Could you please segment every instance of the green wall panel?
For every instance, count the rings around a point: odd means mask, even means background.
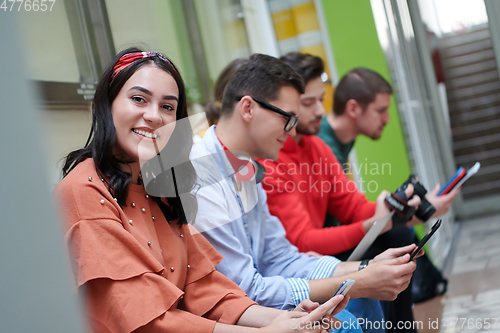
[[[379,73],[390,82],[389,72],[385,58],[379,42],[371,7],[369,0],[322,0],[322,4],[339,77],[356,67],[366,67]],[[359,173],[363,179],[365,192],[369,200],[375,200],[381,190],[385,189],[392,192],[407,178],[411,170],[395,99],[392,96],[389,111],[391,120],[387,125],[380,140],[375,141],[363,136],[358,137],[355,146],[359,164],[358,169],[353,171]]]

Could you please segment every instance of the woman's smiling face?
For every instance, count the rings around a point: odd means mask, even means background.
[[[167,72],[152,64],[146,64],[137,70],[122,87],[112,104],[111,109],[114,124],[116,131],[116,141],[114,149],[115,156],[120,160],[131,163],[140,161],[144,162],[152,158],[165,147],[175,126],[177,108],[179,101],[179,90],[175,79]]]

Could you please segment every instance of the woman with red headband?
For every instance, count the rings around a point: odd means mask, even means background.
[[[258,306],[235,284],[214,269],[222,258],[200,234],[192,233],[188,223],[196,213],[196,199],[190,192],[196,181],[196,175],[188,158],[192,143],[192,132],[187,119],[187,109],[184,83],[178,71],[171,61],[157,52],[143,52],[137,49],[128,49],[117,55],[98,83],[93,103],[91,132],[84,148],[72,152],[67,156],[63,171],[64,178],[55,189],[63,215],[65,236],[70,252],[78,291],[83,297],[91,329],[96,332],[247,332],[258,330],[265,332],[325,331],[332,317],[324,314],[342,301],[342,297],[332,299],[320,307],[315,303],[304,301],[296,311],[287,312]],[[334,314],[344,308],[347,300],[338,305]]]

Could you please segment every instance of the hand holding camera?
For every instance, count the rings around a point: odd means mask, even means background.
[[[385,199],[385,203],[388,208],[395,211],[393,218],[393,227],[397,227],[403,225],[412,219],[414,215],[419,219],[425,222],[437,211],[430,202],[425,198],[427,191],[423,185],[418,180],[415,175],[410,175],[407,181],[393,193]],[[409,204],[409,201],[416,196],[420,197],[420,203],[417,209]],[[413,187],[413,193],[409,198],[405,192],[405,191],[411,183]]]

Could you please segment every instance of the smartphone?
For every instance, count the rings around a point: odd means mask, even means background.
[[[472,176],[477,173],[481,166],[479,162],[476,162],[470,169],[466,171],[463,167],[460,167],[456,174],[452,177],[448,183],[439,191],[438,196],[449,193],[450,192],[455,188],[459,187],[467,180]]]
[[[350,279],[343,281],[343,282],[335,293],[332,297],[334,297],[338,295],[342,295],[345,296],[353,285],[355,281],[354,279]],[[328,311],[328,314],[331,314],[335,308],[335,307]]]
[[[417,248],[412,253],[410,257],[409,261],[413,260],[413,259],[420,251],[432,236],[438,229],[441,225],[441,219],[438,219],[431,229],[428,232],[425,236],[419,243],[417,246]]]
[[[439,190],[438,196],[443,195],[441,194],[446,194],[452,191],[459,182],[463,179],[466,174],[466,170],[462,167],[460,167],[456,173],[440,191]]]

